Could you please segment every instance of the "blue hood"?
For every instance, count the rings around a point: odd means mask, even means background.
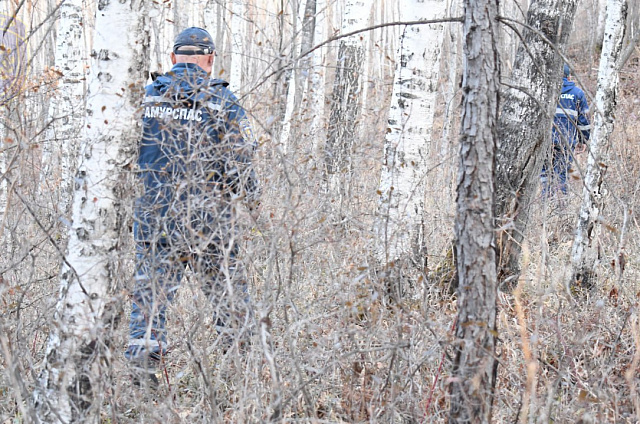
[[[569,81],[566,77],[563,79],[562,93],[567,93],[575,88],[575,84],[573,81]]]

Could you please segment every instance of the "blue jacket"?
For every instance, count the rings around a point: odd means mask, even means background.
[[[554,119],[553,132],[553,141],[556,148],[564,149],[567,144],[572,148],[578,143],[584,143],[590,138],[590,123],[587,115],[589,111],[587,100],[583,91],[565,77],[564,77],[562,91],[557,106]]]
[[[245,112],[229,89],[226,81],[210,79],[208,74],[195,64],[178,63],[167,73],[158,77],[153,83],[145,87],[145,96],[142,106],[142,135],[139,147],[138,164],[143,194],[136,200],[134,230],[134,236],[138,242],[167,242],[179,238],[186,240],[194,235],[208,237],[212,234],[219,239],[223,234],[219,232],[223,221],[232,217],[233,200],[246,200],[250,205],[257,200],[257,185],[251,162],[256,143]]]

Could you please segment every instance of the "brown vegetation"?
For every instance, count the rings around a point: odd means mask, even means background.
[[[257,166],[264,185],[261,214],[246,233],[242,255],[252,275],[252,292],[259,326],[247,350],[233,349],[222,355],[210,317],[212,309],[189,275],[167,316],[172,350],[163,361],[161,387],[155,394],[132,385],[122,352],[126,344],[126,323],[133,280],[131,239],[123,239],[118,252],[130,267],[119,276],[123,289],[116,296],[121,306],[120,321],[108,346],[111,356],[92,371],[99,391],[101,423],[156,422],[316,422],[447,423],[457,299],[446,287],[454,215],[456,146],[445,144],[429,152],[439,165],[429,173],[427,269],[416,267],[401,283],[405,297],[390,299],[386,294],[386,283],[375,262],[373,225],[378,200],[377,189],[392,74],[393,51],[376,64],[385,69],[383,78],[372,71],[368,78],[370,103],[363,107],[351,153],[352,172],[344,175],[346,195],[340,198],[329,197],[322,171],[322,157],[303,141],[311,112],[303,112],[293,119],[300,128],[300,145],[285,152],[271,136],[271,115],[280,98],[270,98],[266,86],[258,86],[242,101],[252,113],[261,142]],[[606,174],[607,193],[597,286],[591,291],[572,290],[568,287],[570,246],[581,189],[580,165],[576,167],[568,197],[545,202],[537,196],[524,239],[521,277],[513,294],[498,293],[498,375],[493,412],[494,422],[633,423],[640,422],[640,316],[637,309],[640,296],[640,223],[636,210],[640,210],[640,119],[640,60],[636,53],[623,69],[611,163]],[[30,422],[31,396],[43,357],[58,293],[58,269],[66,228],[52,197],[57,180],[40,182],[38,176],[41,135],[45,121],[38,106],[46,102],[47,90],[31,90],[3,109],[7,132],[0,153],[14,162],[7,180],[12,194],[6,211],[0,211],[0,371],[0,422]],[[594,93],[597,63],[581,52],[594,49],[579,31],[570,53],[585,91]],[[460,102],[443,96],[435,128],[443,128],[445,106]],[[458,112],[452,118],[457,129]]]

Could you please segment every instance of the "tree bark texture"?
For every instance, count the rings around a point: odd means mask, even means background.
[[[356,129],[361,107],[360,103],[362,63],[365,57],[366,35],[357,34],[346,38],[340,41],[337,59],[337,66],[333,89],[330,117],[325,150],[326,168],[328,174],[342,173],[350,169],[350,152]],[[366,25],[372,6],[371,0],[348,0],[345,5],[345,10],[342,22],[342,32],[345,33],[362,28]]]
[[[246,16],[247,8],[243,0],[232,0],[231,6],[232,6],[230,25],[231,25],[231,37],[230,41],[231,51],[231,57],[229,83],[230,89],[235,93],[239,93],[244,83],[244,72],[245,45],[244,41],[246,37]]]
[[[292,131],[294,132],[291,144],[295,144],[298,137],[297,125],[292,127],[293,121],[300,116],[300,105],[303,94],[306,88],[306,77],[308,74],[308,59],[306,56],[299,60],[295,60],[294,69],[290,74],[287,86],[286,106],[281,129],[280,142],[285,152],[288,150]],[[299,12],[300,16],[295,22],[302,21],[302,29],[299,36],[300,40],[294,44],[292,54],[293,58],[298,58],[301,53],[310,50],[313,39],[313,28],[309,28],[313,21],[313,17],[315,13],[315,0],[307,0],[305,8],[300,4]],[[298,38],[294,31],[294,41]],[[312,11],[306,6],[312,5]]]
[[[384,146],[383,163],[380,184],[379,220],[377,224],[379,260],[384,264],[392,262],[399,266],[398,260],[407,259],[422,269],[425,260],[424,221],[424,201],[427,180],[435,165],[432,152],[438,151],[432,144],[431,129],[433,125],[444,30],[443,24],[425,26],[419,25],[405,27],[400,37],[398,51],[396,55],[396,70]],[[402,0],[401,5],[401,20],[437,19],[445,15],[446,1],[434,1]]]
[[[155,2],[151,2],[148,7],[149,13],[149,21],[150,25],[149,32],[151,33],[149,51],[150,49],[150,60],[147,68],[149,72],[160,73],[168,71],[171,67],[170,58],[170,54],[172,50],[174,38],[180,31],[179,27],[172,23],[175,16],[175,11],[171,9],[176,5],[171,3]]]
[[[227,8],[226,4],[226,0],[212,0],[207,4],[208,10],[211,11],[214,7],[216,11],[215,17],[215,21],[210,21],[206,24],[210,27],[215,24],[215,27],[211,28],[216,33],[210,32],[211,35],[215,37],[215,43],[217,54],[217,58],[214,62],[213,74],[218,78],[222,78],[226,68],[223,53],[228,49],[225,43],[225,33],[224,29],[227,25],[226,21],[225,12]]]
[[[454,104],[454,100],[459,86],[459,65],[461,49],[461,28],[457,25],[445,25],[445,32],[443,44],[443,50],[446,58],[445,65],[445,69],[447,73],[447,81],[445,85],[444,94],[446,105],[444,112],[443,123],[440,146],[440,162],[448,161],[453,155],[453,149],[455,133],[452,129],[455,115],[455,109],[458,105]],[[449,16],[459,16],[462,8],[462,6],[458,0],[448,0],[447,9]],[[444,172],[441,179],[444,185],[449,185],[450,177],[447,172]]]
[[[311,88],[308,92],[308,98],[309,110],[314,111],[311,121],[310,129],[309,133],[312,141],[312,149],[317,162],[322,163],[321,144],[321,140],[324,140],[326,119],[325,112],[325,62],[326,51],[324,48],[320,48],[311,53],[311,58],[312,66],[309,84]],[[326,4],[326,0],[308,0],[314,2],[317,12],[315,16],[313,24],[314,28],[313,43],[317,45],[325,39],[327,31],[327,18],[325,12]]]
[[[89,77],[89,89],[85,127],[81,145],[82,159],[76,175],[72,207],[72,226],[69,230],[68,252],[60,275],[60,296],[50,332],[43,368],[34,396],[37,412],[42,421],[51,423],[96,422],[102,402],[103,391],[95,369],[110,358],[110,334],[120,315],[116,293],[122,290],[121,284],[127,272],[119,257],[119,245],[128,229],[126,218],[127,196],[123,188],[137,142],[136,115],[149,57],[146,15],[141,0],[124,1],[102,1],[98,7],[95,26],[95,37]]]
[[[304,53],[310,50],[313,46],[314,41],[318,43],[323,40],[314,40],[316,17],[317,4],[317,0],[306,0],[304,10],[301,33],[300,48],[299,52]],[[295,84],[296,86],[294,104],[294,110],[299,110],[308,85],[309,77],[309,73],[311,65],[311,55],[307,55],[299,59],[295,74]]]
[[[10,234],[3,238],[5,230],[11,228],[10,217],[10,210],[12,202],[12,190],[19,176],[14,173],[25,145],[21,131],[23,127],[19,110],[25,105],[20,95],[23,86],[27,60],[26,37],[28,28],[16,17],[17,11],[13,10],[14,4],[1,4],[0,25],[4,29],[0,35],[0,43],[5,51],[14,51],[13,55],[9,56],[4,52],[0,53],[2,78],[0,78],[0,128],[0,241],[2,257],[11,245]]]
[[[551,142],[551,127],[561,85],[563,61],[557,50],[563,51],[569,38],[577,5],[577,0],[536,0],[531,3],[527,16],[527,25],[535,30],[517,27],[511,22],[505,22],[523,35],[523,39],[516,56],[513,72],[510,78],[498,124],[498,140],[495,213],[497,218],[499,255],[498,266],[499,279],[504,288],[513,287],[520,273],[519,260],[531,202],[537,187],[543,162]]]
[[[608,0],[606,8],[606,18],[604,38],[599,68],[595,107],[594,127],[589,144],[589,151],[583,189],[583,197],[571,253],[572,271],[571,283],[584,288],[593,288],[598,255],[597,239],[601,226],[597,221],[604,207],[604,179],[609,162],[608,153],[610,146],[609,140],[614,127],[617,100],[619,76],[618,63],[622,55],[627,9],[627,0]]]
[[[496,323],[496,300],[497,292],[494,220],[493,214],[495,157],[497,134],[499,70],[498,65],[497,15],[498,0],[466,0],[464,4],[464,69],[462,85],[463,96],[455,227],[459,282],[458,295],[458,315],[455,333],[455,358],[452,374],[449,423],[490,423],[497,367],[495,352],[497,338]]]
[[[62,74],[57,91],[51,100],[49,110],[49,119],[51,123],[47,129],[47,139],[43,147],[41,179],[45,188],[52,179],[62,181],[57,189],[59,194],[58,210],[60,215],[67,217],[69,212],[73,179],[75,173],[76,159],[84,118],[86,86],[85,67],[87,57],[84,53],[87,49],[84,33],[84,13],[81,0],[74,0],[61,3],[59,10],[60,16],[58,24],[57,39],[55,53],[55,64],[58,70]],[[53,162],[59,158],[60,163],[54,166]],[[52,177],[51,172],[61,173]],[[50,185],[46,190],[54,190]]]

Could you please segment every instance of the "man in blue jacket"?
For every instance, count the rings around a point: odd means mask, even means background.
[[[588,117],[589,108],[585,94],[571,79],[571,69],[566,63],[563,70],[564,74],[562,91],[557,106],[554,119],[552,134],[553,141],[552,164],[553,172],[551,176],[547,175],[549,166],[545,164],[542,172],[543,194],[548,195],[558,189],[565,195],[567,191],[567,173],[572,163],[574,150],[578,153],[583,152],[590,135],[590,123]]]
[[[254,208],[257,202],[257,185],[251,162],[255,143],[246,114],[224,80],[210,79],[215,53],[215,46],[209,33],[203,29],[192,27],[181,32],[176,38],[171,56],[173,67],[168,73],[159,76],[145,88],[145,96],[142,106],[142,135],[139,147],[138,165],[142,191],[135,205],[134,235],[136,243],[136,266],[129,343],[125,356],[145,372],[148,382],[156,385],[155,368],[167,352],[165,313],[167,305],[173,299],[188,264],[214,308],[214,323],[220,335],[221,349],[227,349],[247,335],[251,317],[244,270],[237,259],[238,241],[237,208]]]

